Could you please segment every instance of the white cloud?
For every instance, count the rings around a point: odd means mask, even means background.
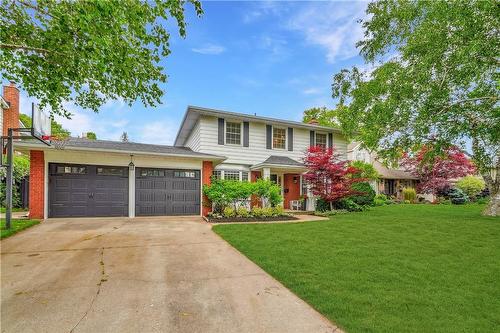
[[[139,133],[140,142],[148,143],[153,144],[161,144],[172,145],[174,140],[177,133],[177,125],[172,122],[160,121],[155,121],[142,126],[141,127]]]
[[[322,90],[318,88],[312,87],[311,87],[303,90],[302,93],[308,95],[314,95],[322,93]]]
[[[301,11],[290,18],[287,25],[288,29],[302,33],[308,43],[318,45],[326,50],[326,57],[329,62],[334,62],[339,59],[342,60],[350,58],[358,54],[355,44],[363,37],[363,31],[361,25],[358,20],[365,17],[365,10],[367,2],[346,2],[316,3]]]
[[[209,55],[217,55],[222,53],[226,50],[224,46],[213,44],[206,44],[201,47],[197,48],[192,48],[191,50],[196,53],[204,54]]]

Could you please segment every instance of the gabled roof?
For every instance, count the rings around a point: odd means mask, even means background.
[[[380,175],[380,178],[387,179],[400,179],[417,180],[418,178],[414,176],[410,173],[407,171],[400,169],[396,169],[388,168],[385,166],[380,162],[376,160],[373,163],[373,165],[376,170]]]
[[[313,130],[319,130],[329,132],[333,132],[342,133],[339,129],[317,125],[303,123],[301,122],[260,116],[213,109],[194,106],[188,106],[185,114],[174,142],[174,146],[183,146],[195,125],[200,115],[206,115],[224,118],[235,118],[243,121],[247,121],[281,125],[285,126],[289,126],[297,128],[303,128]]]
[[[142,143],[128,142],[101,140],[91,140],[84,138],[70,138],[67,142],[64,149],[73,150],[99,151],[143,155],[150,155],[173,156],[192,158],[197,158],[211,160],[225,160],[225,157],[215,155],[196,152],[186,147],[178,147],[163,145],[158,145]],[[40,143],[31,141],[16,141],[16,147],[44,147],[44,145]],[[54,148],[46,147],[50,149]]]
[[[304,166],[304,164],[285,156],[280,156],[272,155],[262,163],[267,164],[284,165],[293,166]]]

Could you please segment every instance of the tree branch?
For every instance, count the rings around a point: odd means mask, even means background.
[[[44,15],[48,16],[52,18],[56,18],[56,17],[46,11],[41,9],[39,6],[33,5],[24,1],[19,0],[15,0],[19,3],[24,6],[39,12],[40,13]]]
[[[23,45],[10,44],[6,43],[0,43],[0,48],[17,49],[29,51],[33,51],[41,53],[50,53],[63,54],[59,52],[46,49],[43,48],[31,47]]]

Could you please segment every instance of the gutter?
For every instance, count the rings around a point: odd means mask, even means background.
[[[223,161],[228,158],[224,156],[210,155],[203,156],[205,155],[196,156],[187,154],[173,154],[154,152],[150,152],[138,151],[132,150],[128,151],[112,149],[94,148],[78,147],[74,147],[70,146],[61,150],[81,151],[88,152],[104,152],[121,154],[130,155],[130,154],[137,155],[157,156],[170,157],[180,157],[185,158],[206,160],[213,161]],[[21,143],[18,141],[14,143],[14,147],[29,148],[33,148],[39,150],[56,150],[52,147],[47,147],[37,144]]]

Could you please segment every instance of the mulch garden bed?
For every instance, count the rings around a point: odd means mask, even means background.
[[[242,222],[264,222],[285,221],[289,221],[298,220],[300,219],[294,216],[275,216],[273,217],[232,217],[228,218],[224,217],[220,218],[208,217],[205,218],[211,223],[221,223]]]

